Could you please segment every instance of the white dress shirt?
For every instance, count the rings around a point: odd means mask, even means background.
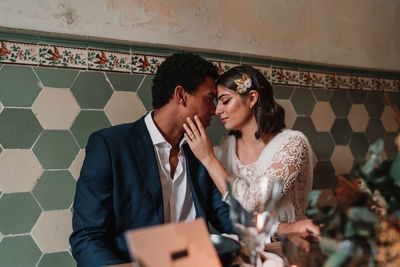
[[[178,162],[173,179],[170,175],[171,169],[169,161],[170,151],[172,147],[165,139],[156,126],[152,117],[152,111],[145,118],[145,123],[150,135],[152,141],[157,162],[162,190],[164,209],[164,222],[190,221],[195,219],[196,213],[189,181],[188,182],[186,167],[186,162],[183,148],[183,144],[187,141],[183,138],[179,145]]]

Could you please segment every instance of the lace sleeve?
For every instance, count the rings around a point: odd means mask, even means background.
[[[274,154],[272,160],[266,170],[260,175],[249,181],[244,179],[235,179],[233,186],[233,192],[235,196],[246,210],[255,210],[258,205],[262,205],[271,195],[272,186],[269,184],[276,178],[281,179],[283,184],[282,190],[282,194],[289,194],[290,198],[295,210],[296,218],[304,214],[304,196],[296,197],[303,194],[296,194],[297,189],[298,190],[304,191],[305,179],[306,179],[304,173],[307,169],[308,157],[308,142],[301,136],[292,136],[286,140]]]

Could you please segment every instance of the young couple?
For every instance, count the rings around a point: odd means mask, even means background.
[[[284,129],[284,111],[274,100],[271,86],[261,73],[249,66],[235,67],[218,77],[216,68],[209,62],[193,54],[174,54],[166,59],[159,67],[153,81],[152,93],[154,110],[135,122],[111,127],[93,133],[88,140],[85,159],[77,185],[74,204],[73,229],[70,239],[73,255],[79,266],[103,266],[131,261],[124,238],[125,231],[142,227],[180,221],[189,221],[201,216],[221,232],[234,233],[229,217],[229,207],[222,199],[222,195],[227,195],[226,178],[231,182],[233,195],[247,210],[253,210],[262,201],[267,199],[271,180],[278,178],[283,182],[282,195],[276,218],[275,229],[278,234],[311,232],[318,233],[319,229],[308,220],[303,220],[307,203],[306,196],[311,189],[312,177],[311,149],[307,139],[301,132]],[[221,140],[219,161],[214,155],[213,148],[203,128],[210,126],[211,116],[218,114],[230,134]],[[217,107],[213,102],[217,98]]]

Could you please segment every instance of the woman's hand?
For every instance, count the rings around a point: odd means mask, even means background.
[[[216,160],[212,144],[206,133],[206,132],[200,120],[196,114],[194,117],[196,124],[188,117],[187,120],[187,125],[185,122],[183,125],[185,131],[184,135],[191,149],[194,154],[203,164],[206,168],[213,160]]]

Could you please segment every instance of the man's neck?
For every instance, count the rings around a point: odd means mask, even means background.
[[[176,111],[171,108],[165,106],[155,111],[154,110],[153,114],[153,119],[156,126],[167,142],[171,144],[172,147],[178,147],[181,140],[183,136],[184,129],[180,119]]]

